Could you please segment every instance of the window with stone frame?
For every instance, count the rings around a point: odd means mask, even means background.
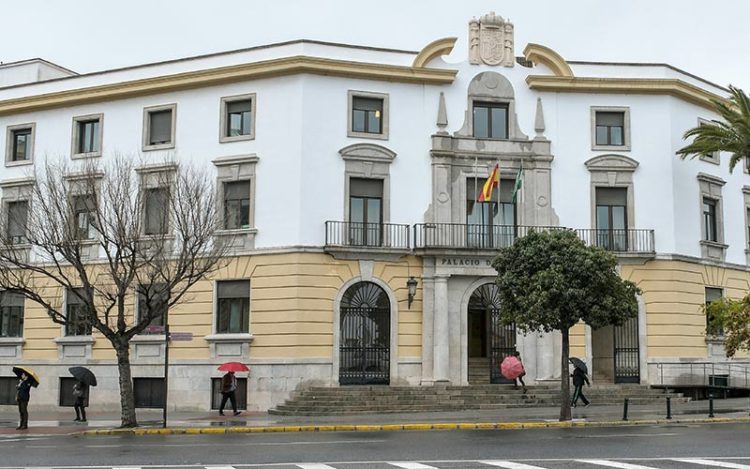
[[[512,245],[515,239],[517,218],[516,205],[511,198],[515,181],[508,179],[500,179],[499,188],[494,189],[491,200],[480,202],[479,197],[485,182],[485,178],[471,178],[466,179],[466,194],[467,198],[466,205],[466,235],[468,247],[493,249]]]
[[[145,334],[163,334],[164,330],[166,315],[168,310],[169,292],[166,284],[160,283],[148,285],[139,285],[137,289],[138,306],[138,311],[139,319],[142,315],[146,315],[150,311],[154,312],[153,317],[146,329],[142,332]]]
[[[625,113],[620,111],[596,111],[596,132],[595,137],[596,145],[609,146],[625,146]]]
[[[0,337],[22,337],[23,333],[25,297],[18,293],[8,290],[0,292]]]
[[[250,135],[252,127],[252,99],[232,101],[226,103],[226,122],[225,137],[233,137]]]
[[[482,102],[474,102],[472,111],[473,113],[473,136],[476,138],[499,139],[503,140],[508,139],[508,117],[509,107],[507,103]]]
[[[25,244],[27,241],[27,224],[29,203],[25,200],[9,201],[6,206],[6,236],[11,244]]]
[[[705,287],[705,302],[706,306],[707,306],[714,301],[721,299],[723,296],[723,289],[715,287]],[[723,328],[720,326],[710,324],[713,319],[710,315],[706,314],[706,330],[709,335],[719,336],[723,335]]]
[[[356,246],[377,246],[381,245],[383,209],[383,179],[350,178],[349,183],[349,244]]]
[[[103,118],[102,113],[94,115],[73,117],[73,157],[80,157],[101,156],[101,151],[102,122]]]
[[[32,132],[31,128],[26,128],[22,129],[18,129],[11,132],[12,144],[12,149],[10,159],[11,162],[26,161],[31,159],[30,155],[31,143],[31,136]]]
[[[175,142],[176,104],[157,106],[146,108],[144,110],[143,150],[147,151],[174,148]]]
[[[144,190],[143,200],[144,208],[144,234],[149,235],[161,235],[169,233],[169,189],[165,187],[157,187]]]
[[[243,229],[250,228],[251,185],[251,181],[247,180],[241,181],[232,181],[223,183],[224,202],[224,229]]]
[[[704,224],[703,239],[707,241],[718,242],[717,208],[717,200],[707,197],[703,197],[703,220]]]
[[[217,295],[216,333],[249,333],[250,286],[249,280],[232,280],[230,281],[220,281],[216,283]]]
[[[96,222],[96,203],[95,196],[90,194],[72,196],[72,197],[73,233],[76,240],[88,240],[94,238]]]
[[[369,133],[374,134],[382,134],[383,99],[355,96],[352,99],[352,114],[351,119],[353,132]]]
[[[80,287],[78,288],[68,289],[66,297],[66,323],[65,330],[66,336],[71,336],[92,335],[92,326],[86,317],[86,307],[83,299],[84,289]]]

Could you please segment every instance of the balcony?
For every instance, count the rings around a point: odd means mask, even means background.
[[[362,253],[376,254],[381,253],[386,254],[390,253],[401,255],[410,251],[411,247],[410,236],[410,226],[397,224],[332,221],[325,221],[325,248],[327,252],[339,253],[348,258],[347,253],[356,254],[355,258],[360,258]]]
[[[561,230],[567,228],[554,226],[490,225],[458,224],[446,223],[424,223],[414,225],[414,248],[422,250],[495,250],[512,245],[515,240],[526,235],[530,230],[543,231]],[[576,229],[576,234],[588,245],[596,245],[620,255],[632,255],[636,256],[651,255],[655,254],[653,230],[633,229],[614,230]]]

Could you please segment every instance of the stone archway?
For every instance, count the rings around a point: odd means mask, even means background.
[[[515,324],[504,324],[499,320],[500,302],[498,288],[494,283],[490,282],[478,286],[472,293],[469,299],[467,310],[467,353],[469,362],[468,379],[470,384],[492,383],[499,384],[510,383],[499,373],[499,365],[505,357],[513,353],[516,349],[516,329]]]

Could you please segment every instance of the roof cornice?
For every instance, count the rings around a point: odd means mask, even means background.
[[[303,56],[288,57],[237,65],[179,73],[175,74],[61,91],[9,99],[0,101],[0,115],[4,115],[37,111],[47,109],[122,99],[155,94],[271,77],[309,73],[313,74],[410,83],[440,85],[453,83],[458,70],[439,69],[360,62]]]

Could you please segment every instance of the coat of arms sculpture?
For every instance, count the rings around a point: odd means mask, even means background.
[[[508,67],[513,67],[515,62],[513,25],[510,21],[506,21],[501,17],[491,12],[478,19],[472,19],[469,23],[469,62],[473,64],[502,65]]]

